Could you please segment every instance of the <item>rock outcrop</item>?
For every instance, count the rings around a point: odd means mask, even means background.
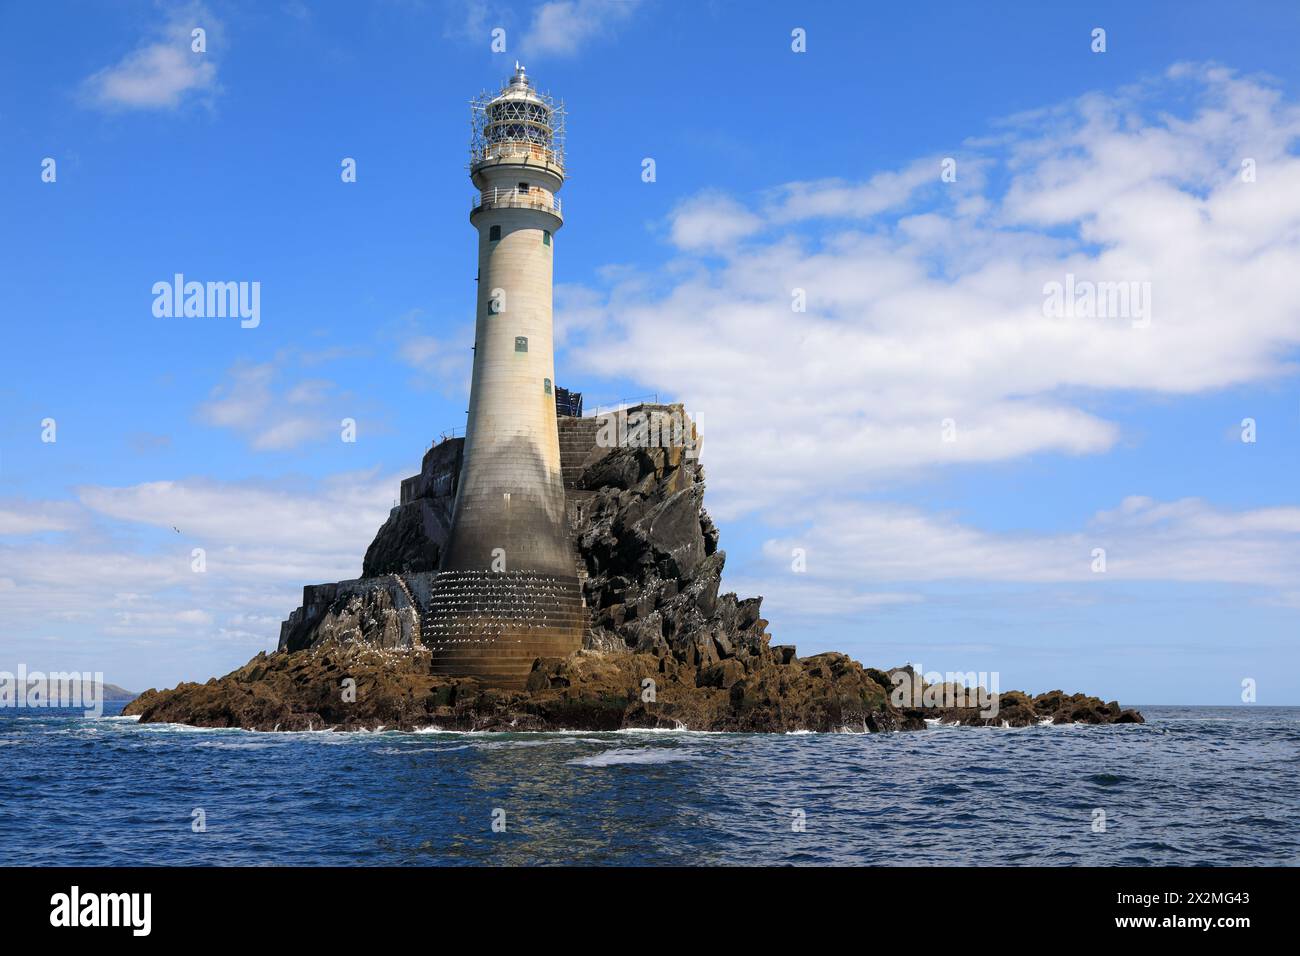
[[[429,673],[429,653],[421,649],[385,650],[366,643],[332,638],[304,652],[261,654],[236,672],[203,684],[183,684],[169,691],[147,691],[125,711],[147,721],[169,721],[209,727],[236,727],[272,731],[335,729],[412,729],[433,726],[449,730],[612,730],[631,727],[740,731],[820,730],[878,731],[920,728],[924,723],[889,706],[884,688],[844,655],[827,655],[746,671],[733,659],[700,671],[675,666],[672,658],[629,652],[581,651],[564,659],[539,659],[524,692],[487,688],[475,679],[438,677]]]
[[[1095,724],[1124,723],[1144,723],[1144,718],[1135,710],[1124,710],[1116,700],[1104,704],[1100,699],[1082,694],[1065,695],[1061,690],[1054,690],[1031,697],[1019,691],[1004,692],[999,695],[997,714],[986,717],[979,707],[944,707],[926,710],[924,716],[947,723],[1020,727],[1041,723],[1063,724],[1072,723]]]
[[[421,473],[402,482],[400,504],[392,510],[367,551],[363,562],[362,577],[368,579],[391,573],[435,572],[451,526],[452,512],[463,452],[463,439],[452,438],[434,445],[423,455]]]
[[[416,729],[523,731],[658,728],[743,732],[819,731],[870,732],[923,729],[927,720],[1020,727],[1047,722],[1142,723],[1141,715],[1080,695],[1070,698],[1054,691],[1031,699],[1016,691],[1002,694],[1003,710],[996,718],[982,718],[977,708],[939,710],[895,707],[890,701],[890,676],[834,652],[801,659],[782,647],[761,663],[729,658],[701,669],[680,666],[671,655],[585,650],[563,659],[538,659],[525,691],[491,689],[472,679],[438,677],[429,673],[429,652],[420,648],[388,649],[336,635],[303,652],[260,654],[235,672],[203,684],[187,683],[167,691],[148,690],[124,710],[146,722],[169,721],[207,727],[239,727],[266,731]]]
[[[303,604],[283,624],[277,653],[261,655],[222,679],[141,694],[125,711],[144,720],[266,730],[412,728],[523,730],[665,727],[733,731],[873,731],[922,729],[927,718],[961,723],[1024,726],[1046,721],[1095,723],[1142,722],[1141,715],[1084,695],[1003,693],[997,716],[984,716],[980,707],[906,707],[895,702],[893,673],[870,669],[837,652],[800,658],[792,645],[772,645],[760,599],[719,592],[725,556],[703,502],[705,486],[694,429],[680,405],[629,409],[625,420],[560,419],[561,443],[571,535],[589,621],[583,650],[566,658],[537,658],[522,692],[487,687],[475,679],[434,676],[420,634],[432,579],[449,524],[461,449],[460,439],[445,440],[425,454],[420,474],[403,482],[401,498],[366,553],[362,579],[305,587]]]

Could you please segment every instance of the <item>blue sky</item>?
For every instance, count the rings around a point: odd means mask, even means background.
[[[464,423],[476,264],[466,169],[469,97],[503,82],[517,58],[569,107],[566,225],[556,238],[558,380],[596,402],[652,393],[688,403],[703,431],[710,507],[722,528],[729,588],[762,595],[775,639],[808,653],[839,648],[872,665],[1000,672],[1002,687],[1080,689],[1132,703],[1239,703],[1243,679],[1256,680],[1260,703],[1300,704],[1300,393],[1295,275],[1300,271],[1300,9],[1293,4],[1123,3],[876,5],[571,1],[538,4],[414,3],[7,4],[0,8],[0,287],[6,300],[6,347],[0,393],[0,669],[90,669],[133,689],[222,674],[273,643],[303,584],[356,576],[365,547],[430,439]],[[151,287],[179,272],[194,280],[261,282],[261,321],[154,317]],[[1043,286],[1069,276],[1150,289],[1150,316],[1048,317]],[[357,420],[357,442],[339,440],[342,418]],[[356,159],[357,183],[340,181],[342,158]],[[207,572],[191,572],[192,548],[206,548]],[[206,53],[190,50],[192,27],[206,30]],[[807,52],[791,50],[793,28],[806,29]],[[1091,52],[1095,27],[1106,29],[1106,52]],[[1255,419],[1257,441],[1240,440],[1244,418]]]

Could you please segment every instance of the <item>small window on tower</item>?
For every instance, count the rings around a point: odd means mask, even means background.
[[[544,391],[546,395],[552,395],[552,381],[548,378],[544,378]]]
[[[499,301],[494,297],[490,297],[488,304],[488,315],[494,315],[499,314]]]
[[[527,337],[521,336],[517,336],[515,339],[515,351],[521,353],[526,353],[528,350],[528,341]]]
[[[546,230],[543,230],[543,244],[549,247],[552,243],[552,236],[550,232]]]
[[[494,225],[490,227],[489,234],[489,241],[499,241],[501,237],[501,229],[500,225]]]
[[[518,185],[518,191],[522,193],[528,193],[530,188],[529,183],[525,182],[520,182]]]

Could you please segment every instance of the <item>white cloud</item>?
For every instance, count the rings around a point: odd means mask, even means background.
[[[217,72],[213,43],[219,43],[221,24],[202,4],[193,3],[172,12],[165,23],[156,28],[151,39],[123,57],[118,63],[100,70],[84,81],[82,91],[85,101],[91,105],[111,109],[174,109],[187,99],[199,95],[211,95],[217,91]],[[206,31],[207,52],[195,52],[192,48],[192,31],[198,27]]]
[[[443,36],[475,42],[485,42],[493,26],[488,22],[492,12],[487,0],[460,0],[460,2],[447,2],[444,7]]]
[[[941,157],[933,157],[916,161],[903,170],[879,172],[862,183],[851,183],[838,179],[786,184],[778,192],[778,199],[769,205],[765,215],[774,223],[787,223],[810,219],[865,219],[904,205],[923,187],[944,188],[940,181]],[[960,164],[958,181],[965,192],[982,181],[979,176],[984,164],[975,161]]]
[[[360,575],[362,555],[387,515],[401,476],[368,472],[336,476],[323,482],[222,482],[203,479],[148,482],[124,487],[90,486],[78,489],[79,502],[30,502],[32,513],[69,514],[70,533],[54,541],[0,540],[0,590],[5,590],[5,653],[38,635],[52,634],[84,643],[96,655],[113,657],[112,646],[164,640],[180,654],[215,654],[233,666],[247,656],[249,645],[274,648],[281,622],[300,601],[303,585],[352,578]],[[200,574],[191,567],[194,547],[206,551],[206,570]],[[240,645],[228,652],[219,651],[222,641]]]
[[[616,27],[631,17],[639,5],[639,0],[551,0],[537,7],[520,45],[525,56],[572,56],[588,41],[607,35]]]
[[[324,379],[307,379],[285,386],[278,381],[283,377],[282,365],[272,362],[258,364],[240,363],[229,369],[225,380],[214,387],[209,396],[197,409],[197,418],[206,424],[233,430],[246,438],[255,451],[280,451],[295,448],[308,442],[338,439],[344,408],[335,392],[335,383]]]
[[[949,516],[937,516],[907,507],[859,502],[815,505],[803,531],[766,541],[762,553],[775,565],[790,562],[793,548],[805,550],[807,578],[827,585],[850,586],[860,582],[897,582],[974,581],[1099,584],[1117,581],[1212,582],[1286,589],[1300,579],[1300,508],[1267,508],[1236,512],[1220,510],[1197,498],[1164,503],[1134,495],[1112,510],[1098,513],[1085,529],[1065,534],[993,533],[963,524]],[[1093,551],[1101,547],[1107,554],[1104,574],[1093,570]]]
[[[742,596],[761,594],[764,599],[763,608],[769,612],[773,610],[797,610],[805,615],[836,620],[850,620],[888,608],[914,604],[924,600],[923,596],[916,593],[865,589],[857,582],[838,583],[826,580],[815,580],[804,574],[792,573],[778,576],[756,577],[726,575],[725,588]],[[790,557],[788,553],[784,556],[788,568]],[[779,643],[783,635],[776,635]]]
[[[763,196],[752,211],[733,197],[714,191],[705,191],[679,203],[668,216],[671,242],[683,251],[720,250],[742,239],[794,224],[818,220],[869,221],[883,213],[898,210],[922,196],[946,196],[963,216],[986,212],[985,202],[978,192],[984,185],[989,163],[984,159],[963,157],[956,182],[943,182],[940,177],[944,157],[934,156],[915,161],[903,169],[878,172],[862,182],[850,182],[839,178],[781,184]],[[913,223],[912,232],[920,231],[925,224]]]
[[[170,636],[182,632],[206,631],[213,622],[213,616],[210,612],[200,609],[170,610],[154,611],[117,611],[107,616],[102,625],[103,633],[113,635],[127,635],[134,637],[151,635],[160,636]]]
[[[165,529],[177,527],[187,539],[199,540],[209,547],[248,546],[259,548],[291,547],[319,557],[344,552],[359,562],[360,552],[386,516],[400,477],[362,473],[337,476],[307,492],[296,481],[224,483],[202,479],[148,482],[125,487],[87,486],[78,490],[80,501],[92,511],[118,520]]]
[[[714,510],[722,519],[783,507],[791,495],[878,489],[947,464],[1008,461],[1040,453],[1097,454],[1121,441],[1121,428],[1096,412],[1092,400],[1108,391],[1190,394],[1292,373],[1300,326],[1292,279],[1300,270],[1300,160],[1290,151],[1300,136],[1300,110],[1263,84],[1214,67],[1179,67],[1170,76],[1112,97],[1094,95],[1004,124],[998,140],[958,150],[958,182],[940,183],[938,160],[923,160],[861,184],[790,184],[751,202],[711,192],[676,209],[670,222],[674,239],[688,254],[657,273],[611,280],[596,299],[569,291],[582,313],[567,333],[567,362],[684,400],[699,417]],[[1150,282],[1150,327],[1136,327],[1131,318],[1059,319],[1044,317],[1044,286],[1069,274],[1086,281]],[[1237,172],[1246,155],[1258,165],[1257,182],[1243,182]],[[1162,109],[1173,95],[1192,104],[1182,119]],[[953,419],[956,441],[944,441],[943,420]],[[799,288],[806,294],[807,312],[792,309]],[[699,261],[702,246],[722,253],[718,260]],[[734,221],[720,225],[707,213],[720,210]],[[754,448],[772,449],[755,467]]]
[[[604,298],[595,291],[584,286],[558,282],[554,287],[554,338],[557,348],[562,346],[572,335],[584,333],[599,329],[604,319]]]
[[[0,536],[16,536],[73,530],[79,523],[75,507],[68,503],[8,500],[0,502]]]
[[[671,216],[671,237],[674,244],[685,250],[722,249],[761,229],[763,220],[729,197],[705,194],[691,199],[678,206]]]
[[[403,339],[398,347],[397,355],[400,360],[420,373],[418,384],[423,387],[435,387],[444,392],[451,393],[468,392],[471,367],[468,348],[460,343],[427,335],[415,334]]]

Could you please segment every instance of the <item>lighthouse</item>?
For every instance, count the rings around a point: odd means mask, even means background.
[[[557,426],[552,320],[555,237],[563,222],[558,194],[565,180],[563,106],[535,89],[519,64],[504,89],[473,100],[470,172],[475,192],[469,219],[477,234],[478,269],[472,381],[462,461],[451,525],[422,626],[423,640],[432,652],[434,673],[477,677],[494,687],[522,687],[536,657],[565,656],[581,647],[586,618],[567,521]]]

